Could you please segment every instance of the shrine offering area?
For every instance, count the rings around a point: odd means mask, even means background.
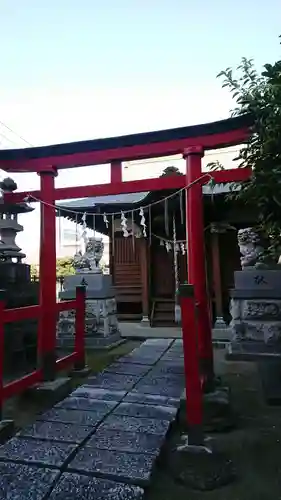
[[[119,359],[95,377],[91,377],[68,397],[59,403],[54,408],[39,416],[33,424],[25,428],[0,448],[0,499],[11,500],[70,500],[78,499],[89,500],[139,500],[143,498],[145,487],[149,485],[153,469],[163,447],[167,433],[176,418],[184,385],[182,344],[182,340],[158,339],[150,339],[130,353]]]

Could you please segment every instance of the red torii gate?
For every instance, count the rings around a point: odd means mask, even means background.
[[[205,150],[231,146],[243,143],[249,135],[250,120],[248,116],[243,116],[206,124],[147,133],[50,146],[0,151],[0,167],[8,172],[37,172],[40,177],[40,190],[26,192],[6,193],[5,198],[11,202],[19,202],[29,196],[41,201],[40,254],[40,299],[41,313],[39,321],[38,342],[38,352],[43,373],[55,373],[56,321],[56,200],[172,189],[181,189],[192,183],[192,187],[188,192],[186,208],[186,217],[188,241],[188,266],[189,282],[194,284],[195,298],[198,308],[198,338],[201,372],[207,381],[213,380],[213,351],[206,285],[202,185],[209,181],[208,176],[202,176],[201,161]],[[135,160],[172,155],[181,153],[186,161],[186,176],[164,177],[122,182],[122,161]],[[111,180],[108,184],[55,188],[55,178],[59,169],[111,163]],[[252,173],[247,169],[233,169],[222,171],[211,172],[215,182],[220,183],[245,181]]]

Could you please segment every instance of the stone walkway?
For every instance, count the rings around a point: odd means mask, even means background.
[[[177,414],[184,385],[182,345],[181,340],[161,339],[149,339],[131,353],[121,358],[95,377],[90,377],[85,384],[74,391],[71,395],[47,412],[39,416],[35,423],[23,430],[0,448],[0,500],[142,500],[144,493],[144,488],[149,484],[153,468],[165,441],[166,435]]]

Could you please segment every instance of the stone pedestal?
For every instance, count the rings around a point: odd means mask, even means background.
[[[64,289],[59,295],[60,300],[70,300],[75,298],[76,290],[76,286],[82,285],[86,286],[86,303],[85,326],[86,326],[85,337],[86,348],[107,348],[112,347],[122,342],[117,317],[117,309],[112,280],[110,275],[104,275],[100,272],[96,273],[83,273],[66,277],[64,283]],[[67,348],[73,347],[75,334],[75,310],[65,311],[60,313],[59,320],[57,324],[57,331],[58,347]]]
[[[37,341],[38,319],[33,319],[14,321],[10,323],[6,323],[4,327],[4,374],[9,377],[12,375],[18,374],[35,369],[37,361]],[[6,261],[7,262],[0,262],[0,278],[1,288],[5,290],[5,301],[7,309],[21,308],[27,306],[39,304],[39,282],[32,282],[30,278],[30,266],[26,264]]]
[[[232,319],[230,324],[231,340],[228,350],[228,357],[239,359],[258,359],[264,357],[281,357],[281,270],[273,270],[249,269],[241,271],[235,272],[235,287],[231,292],[231,313]]]

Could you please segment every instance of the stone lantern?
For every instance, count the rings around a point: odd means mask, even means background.
[[[38,304],[39,290],[39,283],[31,282],[30,273],[30,266],[22,261],[25,257],[25,255],[15,241],[18,233],[23,231],[23,227],[18,221],[18,215],[31,212],[34,209],[24,202],[18,203],[11,203],[0,197],[0,288],[5,290],[5,304],[7,308],[17,308],[31,305]],[[15,369],[21,372],[29,367],[36,367],[37,339],[37,319],[32,320],[23,320],[5,324],[4,337],[4,373],[8,375],[13,374]],[[10,178],[6,178],[0,182],[0,189],[2,193],[11,193],[17,189],[17,184]]]
[[[21,248],[19,248],[15,241],[17,234],[18,233],[23,231],[23,226],[18,223],[18,215],[22,213],[27,213],[33,211],[34,209],[24,202],[15,204],[11,203],[5,203],[2,197],[2,203],[0,203],[0,261],[5,262],[10,262],[21,263],[22,259],[27,256],[21,252]],[[10,178],[6,178],[0,182],[0,188],[3,193],[11,193],[17,189],[17,184]]]

